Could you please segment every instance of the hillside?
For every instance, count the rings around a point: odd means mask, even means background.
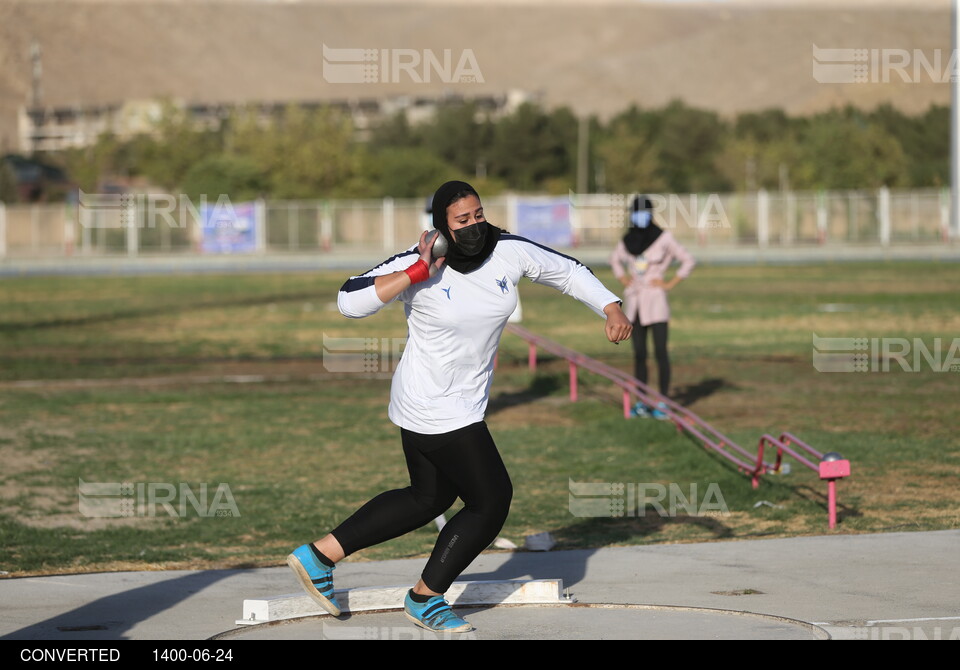
[[[812,75],[812,47],[921,51],[930,61],[939,50],[945,67],[951,50],[949,1],[860,3],[642,2],[470,2],[277,2],[134,0],[125,2],[0,0],[0,148],[11,148],[16,140],[16,109],[30,97],[30,45],[35,39],[42,48],[42,101],[49,105],[87,105],[163,96],[195,102],[221,102],[355,99],[403,95],[435,95],[445,91],[467,96],[521,90],[539,93],[546,105],[567,105],[579,112],[609,115],[630,105],[659,106],[675,98],[727,114],[776,106],[798,115],[848,103],[870,108],[887,101],[910,113],[925,110],[931,103],[950,104],[950,85],[922,76],[907,84],[894,72],[891,83],[820,84]],[[428,81],[416,82],[408,73],[379,70],[380,82],[330,83],[324,77],[324,48],[376,49],[378,56],[440,57],[449,48],[454,64],[466,54],[472,56],[473,80],[445,82],[433,71]]]

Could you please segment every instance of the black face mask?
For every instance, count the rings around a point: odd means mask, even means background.
[[[460,273],[467,274],[481,267],[494,251],[498,243],[502,230],[486,221],[473,224],[454,232],[449,229],[446,210],[456,197],[461,197],[465,194],[476,195],[476,191],[467,183],[458,181],[450,181],[442,185],[435,193],[432,199],[432,213],[434,227],[439,230],[450,244],[446,256],[446,266]],[[458,242],[454,242],[453,235],[456,235]]]
[[[456,238],[456,245],[463,255],[470,257],[475,255],[484,249],[486,241],[488,226],[487,221],[480,221],[476,223],[454,231]]]

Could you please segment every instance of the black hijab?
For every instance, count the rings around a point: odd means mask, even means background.
[[[447,222],[447,206],[465,197],[472,195],[480,199],[474,188],[463,181],[449,181],[439,187],[432,199],[432,211],[433,225],[446,238],[449,248],[445,258],[446,265],[461,273],[466,274],[480,267],[492,253],[496,246],[501,234],[501,229],[488,224],[484,244],[480,251],[470,256],[464,254],[453,240]]]
[[[624,236],[623,241],[629,253],[635,256],[643,254],[663,232],[661,228],[654,222],[652,214],[653,207],[652,203],[648,198],[635,197],[632,204],[632,213],[648,212],[649,222],[646,227],[640,227],[634,223],[631,215],[630,229]]]

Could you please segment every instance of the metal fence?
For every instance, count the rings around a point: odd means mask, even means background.
[[[653,196],[657,221],[683,242],[707,246],[751,248],[833,245],[882,246],[937,243],[949,241],[949,190],[892,190],[882,189],[874,191],[693,194]],[[0,205],[0,258],[28,258],[169,255],[202,255],[203,225],[196,206],[173,196],[127,196],[124,207],[91,212],[76,204]],[[269,201],[257,203],[253,252],[262,254],[396,251],[413,243],[429,223],[424,212],[424,200],[386,200]],[[560,214],[549,224],[569,229],[569,241],[555,247],[588,248],[612,247],[622,236],[631,194],[571,194],[566,197],[512,195],[484,198],[485,214],[492,223],[524,235],[526,223],[519,214],[523,204],[542,202],[560,206]]]

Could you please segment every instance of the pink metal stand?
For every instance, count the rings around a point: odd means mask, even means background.
[[[624,417],[629,419],[634,397],[649,407],[658,406],[676,426],[679,431],[685,431],[698,439],[706,449],[712,450],[736,465],[739,471],[751,477],[752,486],[758,489],[760,477],[764,474],[777,473],[781,471],[783,453],[792,456],[799,463],[815,471],[828,485],[828,502],[829,528],[834,529],[837,520],[836,501],[836,481],[850,475],[850,462],[845,459],[824,461],[824,455],[788,432],[782,433],[778,439],[766,433],[760,438],[756,456],[728,438],[694,413],[660,394],[627,373],[602,363],[552,341],[534,334],[515,324],[507,324],[506,329],[529,343],[528,366],[530,371],[536,371],[538,347],[568,361],[570,377],[570,400],[576,402],[578,395],[577,369],[582,368],[608,379],[621,389]],[[772,464],[764,461],[765,448],[769,446],[776,449],[776,461]],[[807,453],[813,460],[804,456],[801,451]]]

